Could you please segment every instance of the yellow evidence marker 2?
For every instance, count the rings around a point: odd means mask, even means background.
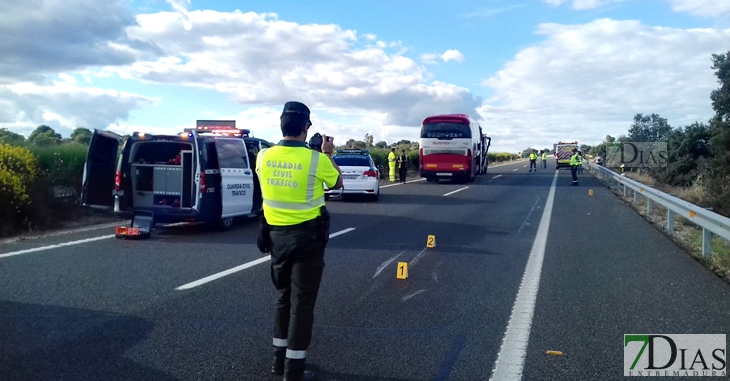
[[[427,240],[427,247],[430,248],[434,248],[435,246],[435,235],[428,235]]]
[[[408,275],[408,262],[398,262],[397,271],[397,279],[407,279]]]
[[[593,195],[593,191],[591,188],[589,191],[589,195],[592,196]]]

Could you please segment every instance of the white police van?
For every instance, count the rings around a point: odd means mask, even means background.
[[[156,223],[200,222],[211,223],[223,230],[230,229],[235,217],[260,215],[263,205],[261,192],[255,172],[256,156],[259,151],[274,145],[264,140],[250,137],[250,131],[237,129],[234,121],[197,120],[197,127],[176,135],[153,135],[136,132],[124,142],[121,148],[122,136],[108,131],[94,130],[83,174],[82,206],[110,209],[113,204],[116,216],[127,218],[147,220],[148,233]]]

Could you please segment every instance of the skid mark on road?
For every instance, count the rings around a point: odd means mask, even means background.
[[[405,250],[400,253],[384,262],[377,268],[375,273],[372,279],[376,278],[384,269],[399,257],[407,251]]]
[[[525,219],[522,224],[518,230],[516,235],[518,236],[523,232],[524,228],[530,225],[529,220],[531,216],[535,210],[538,206],[540,199],[539,195],[535,194],[536,199],[535,202],[531,207]]]
[[[422,289],[417,291],[402,298],[401,301],[404,302],[409,299],[421,293],[426,291],[426,289]]]

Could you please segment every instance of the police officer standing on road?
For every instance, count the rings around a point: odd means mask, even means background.
[[[580,156],[578,152],[578,149],[574,148],[573,150],[573,154],[570,159],[571,173],[573,181],[572,185],[575,186],[579,185],[578,184],[578,180],[577,175],[578,166],[582,165],[582,160],[581,162]]]
[[[407,169],[407,165],[408,159],[404,148],[402,151],[398,158],[399,176],[399,182],[404,184],[406,183]]]
[[[536,151],[532,151],[529,156],[530,164],[530,168],[529,172],[532,172],[533,166],[536,172],[537,170],[536,162],[537,156]]]
[[[544,151],[541,158],[542,160],[543,168],[546,169],[547,167],[547,153]]]
[[[332,159],[334,145],[331,138],[322,134],[321,153],[305,144],[311,122],[310,111],[306,105],[298,102],[286,102],[280,119],[283,138],[276,146],[262,150],[257,157],[257,172],[262,188],[264,214],[262,219],[258,247],[262,253],[271,253],[271,279],[279,293],[276,305],[273,345],[274,361],[271,372],[278,375],[284,374],[284,381],[314,380],[313,374],[305,370],[307,351],[310,344],[313,324],[313,314],[323,272],[325,248],[329,238],[329,214],[325,207],[323,182],[330,189],[342,189],[341,171]]]

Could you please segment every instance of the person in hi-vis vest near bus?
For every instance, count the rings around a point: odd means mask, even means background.
[[[543,168],[546,169],[547,167],[547,154],[548,153],[544,152],[542,154],[542,160]]]
[[[391,182],[395,182],[396,180],[396,157],[395,148],[391,148],[391,151],[388,156],[389,172],[389,177]]]

